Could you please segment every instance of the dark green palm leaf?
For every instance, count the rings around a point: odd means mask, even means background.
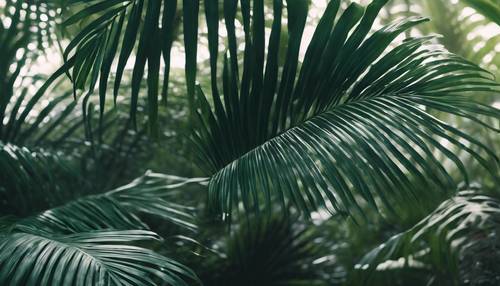
[[[115,200],[122,206],[127,209],[130,213],[145,214],[156,216],[171,222],[190,229],[195,229],[193,214],[194,209],[174,202],[175,199],[184,186],[192,184],[200,184],[204,185],[207,181],[207,178],[186,178],[170,175],[149,172],[126,185],[106,193],[104,196]]]
[[[122,229],[132,229],[139,226],[147,228],[136,215],[145,214],[156,216],[188,229],[194,229],[193,209],[173,202],[173,198],[182,187],[191,184],[202,184],[208,179],[204,178],[186,178],[149,172],[128,184],[105,193],[87,196],[71,201],[79,195],[84,195],[87,188],[69,159],[61,154],[54,154],[42,150],[35,152],[9,144],[0,146],[0,180],[1,216],[10,215],[21,217],[32,215],[44,209],[50,209],[32,217],[22,220],[22,224],[35,225],[40,229],[44,228],[65,233],[71,233],[105,228]],[[68,193],[68,187],[74,190]]]
[[[196,276],[191,270],[179,263],[163,256],[159,255],[148,249],[129,244],[139,241],[158,241],[159,237],[154,232],[137,230],[86,232],[68,235],[58,235],[31,228],[23,228],[21,232],[14,232],[0,236],[0,282],[5,285],[158,285],[160,281],[169,285],[188,285],[186,279],[197,280]]]
[[[60,174],[59,169],[66,170],[66,161],[63,157],[55,156],[49,153],[33,152],[10,145],[5,145],[2,150],[0,158],[2,173],[1,187],[3,204],[0,222],[0,283],[9,285],[156,285],[162,281],[170,285],[187,285],[184,279],[197,280],[193,272],[177,262],[140,247],[130,246],[131,242],[158,239],[158,235],[148,231],[148,225],[139,218],[142,214],[154,215],[187,229],[194,229],[192,209],[172,202],[170,198],[177,189],[188,184],[203,182],[207,179],[190,179],[148,172],[143,176],[124,186],[103,194],[84,197],[25,218],[16,218],[40,208],[59,204],[68,197],[55,196],[61,193],[68,196],[60,180],[66,173]],[[68,180],[74,179],[75,189],[77,182],[75,178],[66,176]],[[19,213],[22,206],[26,213]],[[73,191],[71,195],[79,195]],[[67,172],[72,170],[69,166]]]
[[[398,44],[391,44],[403,31],[428,20],[416,17],[400,20],[370,33],[373,22],[386,0],[375,0],[366,8],[354,3],[334,22],[340,1],[330,2],[312,38],[299,71],[298,52],[307,12],[307,1],[288,1],[288,45],[285,64],[279,78],[275,59],[279,53],[281,1],[277,0],[274,8],[275,22],[271,34],[265,70],[262,65],[264,48],[262,42],[263,32],[259,27],[263,20],[262,7],[255,2],[253,8],[252,31],[246,30],[243,76],[239,81],[233,65],[225,64],[223,76],[224,96],[213,95],[213,110],[202,91],[198,90],[198,112],[199,126],[194,135],[194,140],[208,172],[213,175],[209,185],[209,200],[221,213],[231,213],[232,206],[240,201],[245,209],[258,209],[262,200],[269,204],[274,198],[283,205],[290,202],[307,214],[319,208],[326,208],[332,212],[361,212],[361,205],[390,207],[393,200],[410,200],[416,203],[423,201],[410,182],[409,175],[431,189],[452,187],[454,183],[434,152],[438,152],[458,167],[467,182],[468,177],[461,160],[451,152],[445,142],[468,152],[489,170],[494,177],[498,175],[498,157],[480,142],[451,125],[436,118],[428,112],[429,108],[461,116],[498,131],[476,117],[480,114],[499,119],[500,111],[475,102],[467,95],[473,92],[494,92],[499,90],[490,73],[438,46],[429,44],[432,37],[409,38]],[[248,21],[249,7],[241,5],[244,22]],[[488,164],[484,156],[494,157],[494,167]],[[226,63],[237,61],[228,56]],[[476,152],[471,146],[479,147],[481,153]]]

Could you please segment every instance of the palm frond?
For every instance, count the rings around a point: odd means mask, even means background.
[[[50,98],[34,95],[30,96],[27,87],[23,87],[21,93],[14,96],[10,106],[5,115],[5,119],[0,140],[5,143],[10,143],[23,146],[35,146],[56,147],[63,142],[54,139],[63,133],[65,141],[74,133],[75,129],[68,128],[69,122],[78,127],[83,126],[82,120],[73,120],[78,113],[74,113],[77,102],[71,100],[71,92],[67,92]],[[48,103],[45,107],[39,106],[47,99]],[[24,105],[25,109],[20,109]]]
[[[79,23],[83,23],[84,27],[72,40],[63,53],[68,63],[66,70],[72,81],[75,89],[87,90],[86,97],[90,95],[99,83],[100,112],[104,111],[108,83],[113,63],[116,57],[118,58],[114,81],[114,96],[115,102],[120,87],[127,62],[136,46],[137,48],[131,82],[132,91],[131,95],[130,114],[134,125],[141,83],[147,66],[148,111],[150,126],[155,131],[158,112],[158,95],[160,78],[161,56],[164,60],[162,97],[166,100],[170,65],[170,51],[174,35],[177,6],[177,0],[168,0],[164,1],[124,0],[105,1],[101,0],[85,1],[70,1],[79,10],[64,21],[63,26],[69,26]],[[186,19],[193,12],[192,20],[184,22],[193,25],[192,29],[185,28],[185,35],[189,57],[186,75],[190,82],[194,79],[196,65],[192,66],[191,55],[189,49],[196,46],[197,22],[197,10],[184,9]],[[185,1],[186,8],[190,3],[196,4],[200,1]],[[194,35],[194,42],[191,41]]]
[[[498,68],[500,65],[500,58],[495,51],[495,46],[500,40],[500,34],[482,32],[491,23],[488,19],[480,18],[477,13],[464,14],[466,5],[460,5],[461,3],[450,5],[442,0],[434,1],[427,0],[424,4],[426,13],[436,20],[430,25],[433,30],[442,35],[439,40],[447,49],[477,64],[486,69],[490,69],[496,75],[498,80],[499,73]],[[481,2],[479,1],[468,1],[471,2]]]
[[[142,214],[155,216],[184,228],[192,230],[196,229],[192,208],[175,203],[170,198],[175,195],[176,189],[188,184],[199,183],[207,180],[202,178],[193,178],[189,179],[149,172],[129,184],[102,194],[85,196],[26,218],[19,219],[13,227],[26,226],[51,232],[68,234],[105,229],[150,229],[139,217]],[[5,197],[7,202],[12,202],[7,191]]]
[[[187,178],[170,175],[155,173],[148,171],[147,173],[128,184],[104,194],[109,198],[113,199],[132,213],[153,215],[187,228],[196,229],[193,216],[194,209],[174,202],[176,196],[182,188],[188,185],[198,184],[205,185],[208,178]]]
[[[423,34],[434,33],[441,35],[435,40],[444,46],[447,50],[461,56],[470,61],[493,72],[498,77],[499,73],[498,68],[500,65],[500,58],[495,51],[495,45],[500,39],[500,35],[494,32],[486,32],[491,30],[490,26],[491,21],[482,17],[471,9],[465,9],[468,7],[462,3],[453,3],[443,0],[423,0],[409,4],[407,11],[400,11],[397,1],[393,1],[394,6],[389,5],[387,9],[387,17],[391,19],[396,19],[400,17],[414,16],[416,13],[411,10],[421,9],[421,13],[433,19],[424,25],[420,25],[414,28]]]
[[[465,150],[490,171],[494,178],[498,175],[498,156],[480,142],[451,125],[432,116],[427,109],[434,109],[466,118],[494,130],[500,131],[478,119],[478,113],[496,119],[500,118],[500,111],[473,101],[467,94],[499,91],[490,73],[428,41],[433,37],[409,38],[389,48],[394,39],[406,30],[428,20],[420,17],[412,17],[394,22],[370,34],[370,30],[378,13],[387,1],[375,0],[365,8],[353,2],[334,23],[341,1],[330,1],[312,38],[299,71],[299,49],[307,12],[307,1],[288,1],[288,41],[285,64],[282,69],[277,64],[282,6],[277,0],[274,7],[274,24],[271,32],[264,70],[264,33],[259,27],[263,20],[262,1],[255,1],[251,20],[248,6],[241,7],[244,23],[252,22],[253,31],[244,25],[246,34],[243,73],[241,80],[237,77],[231,51],[226,56],[223,75],[223,97],[212,93],[214,109],[199,88],[197,114],[199,123],[193,137],[203,163],[212,176],[209,186],[209,202],[221,213],[230,214],[234,204],[241,202],[245,209],[259,209],[262,199],[268,208],[273,199],[284,205],[289,201],[306,214],[319,208],[325,208],[334,213],[362,213],[361,206],[367,204],[376,209],[381,205],[389,209],[394,200],[410,200],[418,205],[424,201],[412,186],[408,175],[427,186],[427,190],[451,188],[455,184],[431,147],[457,166],[466,182],[469,178],[461,160],[451,152],[446,144]],[[494,158],[495,166],[491,167],[484,156]],[[481,151],[477,152],[470,146],[477,146]]]
[[[33,228],[23,228],[21,232],[14,232],[0,236],[0,282],[5,285],[157,285],[162,282],[171,285],[188,285],[185,280],[197,280],[196,276],[190,269],[179,263],[145,248],[129,244],[141,241],[156,241],[160,239],[154,232],[137,230],[87,232],[68,235],[58,235],[46,232]]]
[[[33,95],[30,87],[39,84],[41,79],[45,80],[39,75],[31,76],[27,71],[34,61],[43,54],[45,49],[52,43],[53,26],[55,25],[56,6],[51,2],[40,2],[34,3],[22,1],[4,1],[0,6],[0,12],[5,20],[0,23],[0,48],[3,52],[0,62],[0,140],[4,143],[10,142],[20,145],[37,142],[50,135],[71,113],[75,107],[76,103],[63,104],[70,97],[70,93],[59,93],[51,98],[43,98],[48,100],[48,104],[41,106],[42,96],[49,86],[55,81],[55,77],[48,79],[46,84],[41,87]],[[56,111],[58,116],[55,118],[51,118]],[[32,113],[37,113],[36,118],[32,118]]]
[[[394,236],[387,241],[371,251],[363,257],[357,266],[358,271],[354,276],[358,285],[366,284],[372,275],[392,267],[397,267],[401,269],[418,265],[425,271],[445,276],[445,280],[436,281],[458,281],[460,263],[469,250],[484,250],[484,246],[494,244],[493,249],[498,247],[497,233],[500,229],[500,202],[496,199],[485,195],[477,194],[477,191],[461,191],[455,196],[439,205],[434,211],[410,229]]]
[[[12,145],[4,145],[2,149],[0,160],[2,172],[0,183],[2,194],[2,212],[0,222],[0,283],[8,285],[92,285],[100,283],[104,285],[156,285],[162,281],[170,285],[187,285],[186,279],[198,281],[195,274],[189,269],[177,262],[157,254],[149,249],[128,245],[136,241],[159,239],[156,234],[148,231],[149,227],[140,217],[144,214],[157,216],[183,228],[192,230],[196,228],[193,222],[192,209],[173,202],[169,199],[177,189],[188,184],[201,183],[207,179],[191,179],[148,172],[143,176],[126,185],[103,194],[87,196],[56,207],[51,206],[61,203],[62,197],[51,198],[60,193],[67,195],[71,193],[64,191],[57,168],[65,166],[66,161],[50,153],[32,152],[25,148],[19,148]],[[52,208],[37,214],[22,218],[44,206]],[[71,191],[72,196],[77,196],[79,192]]]
[[[486,17],[500,26],[500,4],[497,2],[493,0],[461,0],[464,2],[468,5],[470,6]]]

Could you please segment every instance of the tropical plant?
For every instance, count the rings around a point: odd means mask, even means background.
[[[305,285],[380,284],[467,283],[496,280],[494,268],[483,271],[473,261],[495,264],[497,256],[485,261],[485,253],[496,249],[499,204],[494,193],[454,192],[460,182],[469,187],[478,174],[497,185],[499,158],[478,128],[498,136],[500,110],[491,104],[500,88],[485,62],[483,56],[496,48],[497,37],[492,37],[477,56],[463,47],[460,56],[446,50],[456,42],[437,41],[434,28],[418,36],[409,31],[429,20],[415,15],[378,26],[377,17],[389,0],[374,0],[367,6],[340,0],[329,0],[309,42],[304,43],[310,0],[226,0],[222,1],[176,0],[90,0],[49,1],[40,4],[9,0],[0,3],[0,11],[11,19],[0,23],[0,45],[7,53],[0,58],[0,283],[8,285],[190,285],[202,282],[208,285]],[[31,67],[42,51],[24,52],[23,46],[61,45],[62,65],[48,77],[32,78],[20,72]],[[172,48],[180,45],[185,55],[185,91],[178,88],[177,72],[171,70]],[[133,180],[150,165],[189,175],[203,172],[206,177],[188,178],[149,172]],[[207,63],[197,60],[200,44],[209,53]],[[464,23],[464,32],[487,23],[483,20]],[[393,234],[409,228],[367,254],[363,253]],[[495,14],[476,5],[476,9],[495,21]],[[57,35],[57,43],[39,39],[51,33]],[[461,14],[454,10],[446,15],[456,23]],[[47,16],[27,17],[30,13],[50,16],[51,25],[42,25]],[[362,232],[358,226],[367,222],[376,224]],[[467,42],[466,32],[456,33]],[[195,200],[197,208],[184,206]],[[358,269],[351,265],[360,258]],[[188,251],[200,256],[194,260]]]
[[[147,174],[124,186],[102,194],[87,196],[72,200],[62,205],[54,205],[54,200],[45,199],[46,210],[32,214],[3,213],[0,222],[0,263],[1,267],[0,280],[3,284],[12,285],[96,285],[120,285],[130,283],[134,285],[156,285],[161,281],[174,285],[187,285],[185,280],[197,281],[196,275],[188,268],[174,260],[162,256],[147,248],[130,245],[138,241],[160,241],[160,236],[149,230],[149,226],[138,216],[142,214],[152,214],[183,228],[195,229],[189,208],[166,200],[172,191],[187,184],[200,182],[204,179],[189,179],[152,173]],[[24,165],[11,164],[8,175],[12,182],[35,186],[37,179],[25,175],[32,172],[41,176],[46,165],[45,157],[28,153],[23,159]],[[38,188],[27,194],[21,192],[13,193],[12,189],[2,181],[2,190],[6,193],[3,199],[7,205],[7,211],[18,205],[18,201],[44,204],[32,197],[19,199],[9,194],[20,195],[32,195],[45,190]],[[27,150],[17,150],[11,146],[4,146],[5,155],[14,157]],[[48,193],[54,195],[57,188],[52,188]],[[37,173],[30,165],[43,170]]]
[[[432,20],[423,25],[415,26],[413,30],[423,34],[436,33],[440,34],[435,40],[440,43],[448,50],[493,72],[498,79],[499,71],[500,59],[495,51],[496,45],[500,38],[500,36],[497,31],[500,31],[500,26],[495,30],[496,26],[463,3],[468,1],[454,3],[443,0],[423,0],[411,2],[395,0],[391,2],[391,5],[386,5],[384,22],[390,21],[402,17],[414,16],[422,14],[431,18]],[[481,2],[479,1],[469,1],[472,2]]]
[[[487,283],[499,282],[498,274],[493,270],[498,261],[498,256],[492,255],[491,261],[483,260],[485,253],[497,252],[499,246],[497,236],[500,229],[500,202],[496,199],[477,193],[477,190],[467,190],[460,192],[455,196],[444,202],[434,211],[410,229],[394,236],[364,256],[357,266],[359,272],[353,275],[357,285],[370,285],[369,279],[370,275],[377,275],[377,272],[392,271],[400,271],[406,268],[414,268],[423,274],[422,278],[427,279],[426,285],[458,285],[459,270],[467,275],[472,272],[476,264],[482,264],[481,267],[489,269],[491,277],[486,278]],[[483,281],[471,281],[466,279],[460,283],[466,285],[482,285]],[[474,256],[470,256],[470,251],[480,251]]]
[[[448,50],[492,72],[498,83],[500,59],[495,49],[500,38],[500,28],[486,18],[486,19],[462,2],[452,2],[443,0],[399,1],[395,0],[385,7],[383,22],[388,22],[394,19],[422,14],[431,18],[432,20],[422,25],[418,25],[407,33],[412,34],[421,34],[438,33],[439,35],[434,41],[440,43]],[[468,120],[448,115],[444,113],[432,112],[433,115],[445,121],[452,122],[472,137],[481,139],[484,144],[493,150],[497,149],[496,132],[492,133],[483,128],[478,128]],[[472,177],[479,181],[484,189],[495,189],[495,181],[481,175],[485,170],[469,155],[457,147],[450,150],[462,159]],[[475,94],[476,101],[490,105],[498,101],[497,96],[484,96],[480,94]],[[482,118],[495,126],[496,118]],[[452,172],[452,177],[456,177],[456,172]]]
[[[62,107],[61,102],[69,98],[71,94],[67,92],[48,99],[42,97],[46,89],[42,88],[37,92],[32,93],[33,87],[45,79],[26,75],[26,68],[43,53],[43,47],[51,44],[51,38],[47,36],[53,23],[53,19],[49,21],[49,15],[46,11],[52,6],[46,3],[39,6],[31,5],[22,1],[7,1],[4,7],[0,7],[0,11],[5,17],[5,22],[0,23],[0,48],[3,52],[0,61],[0,140],[5,143],[10,142],[23,145],[38,143],[57,131],[63,121],[74,111],[76,105],[75,101]],[[43,99],[49,103],[38,109],[36,118],[30,115]],[[44,17],[48,20],[43,22],[45,29],[41,30],[40,19]],[[53,112],[59,110],[59,117],[50,116]],[[38,132],[41,125],[46,125],[41,132]],[[35,50],[32,45],[41,47]],[[55,81],[56,77],[52,78],[51,83]],[[51,118],[50,122],[45,122]]]
[[[168,282],[172,285],[188,285],[182,280],[181,275],[196,279],[195,274],[182,265],[146,249],[125,244],[142,240],[159,240],[158,236],[154,233],[147,231],[105,231],[81,232],[71,235],[64,235],[48,234],[36,229],[23,228],[18,231],[2,236],[0,244],[0,265],[2,265],[2,271],[0,275],[2,283],[9,285],[119,285],[127,284],[136,285],[157,285],[158,281]]]
[[[423,18],[409,18],[389,24],[368,36],[375,17],[387,1],[373,1],[366,9],[353,2],[332,26],[341,1],[331,1],[315,31],[299,71],[298,53],[306,17],[306,1],[289,2],[287,7],[289,36],[285,65],[279,78],[277,59],[280,36],[282,7],[280,1],[275,1],[274,22],[269,41],[266,64],[264,69],[264,42],[262,4],[254,3],[252,31],[247,23],[246,53],[244,59],[243,75],[240,82],[235,50],[229,49],[223,71],[223,100],[213,87],[214,110],[199,89],[197,115],[200,120],[193,138],[200,151],[200,157],[212,177],[209,187],[210,201],[223,213],[231,213],[233,203],[241,201],[246,209],[258,209],[259,201],[264,200],[268,206],[273,198],[283,205],[290,201],[306,214],[319,208],[326,208],[333,213],[361,212],[361,201],[375,208],[381,205],[390,209],[394,199],[411,200],[418,204],[420,194],[416,194],[405,173],[420,179],[431,191],[435,187],[442,189],[454,184],[448,173],[429,148],[435,148],[460,169],[464,179],[468,181],[467,173],[460,160],[439,141],[445,140],[468,152],[486,167],[495,178],[498,174],[496,166],[492,169],[486,162],[485,157],[469,146],[477,146],[498,162],[497,156],[483,144],[452,126],[435,118],[427,109],[433,109],[469,119],[498,132],[496,128],[476,118],[477,114],[498,118],[499,113],[497,109],[475,102],[465,94],[471,91],[496,92],[498,87],[491,74],[469,62],[438,47],[426,44],[432,37],[409,38],[387,52],[390,42],[407,29],[427,20]],[[248,11],[242,6],[243,17],[249,23]],[[215,87],[218,80],[214,75],[212,82]]]

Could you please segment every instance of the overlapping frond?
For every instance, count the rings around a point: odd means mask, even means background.
[[[392,42],[406,30],[428,19],[412,17],[394,22],[370,34],[373,22],[387,0],[375,0],[365,8],[353,2],[335,21],[341,1],[331,1],[317,27],[299,70],[299,49],[307,12],[307,1],[288,1],[288,36],[284,67],[278,66],[281,25],[282,1],[276,0],[274,7],[274,23],[269,39],[267,58],[264,62],[263,1],[255,1],[250,19],[249,6],[242,5],[241,9],[246,36],[243,73],[240,81],[235,51],[230,48],[225,60],[223,76],[223,97],[216,91],[216,77],[212,78],[213,109],[202,91],[198,90],[198,127],[194,135],[194,142],[198,146],[201,160],[212,177],[209,186],[209,201],[222,213],[230,214],[233,206],[241,201],[245,209],[258,209],[263,200],[267,206],[274,200],[284,205],[290,202],[307,214],[318,207],[341,213],[361,212],[361,205],[367,204],[375,208],[382,205],[389,209],[394,200],[409,200],[419,205],[435,186],[445,190],[455,184],[442,162],[437,160],[436,152],[444,156],[460,170],[464,180],[468,181],[467,173],[460,158],[450,151],[450,145],[466,151],[487,168],[494,177],[498,175],[498,156],[480,142],[451,125],[436,118],[427,111],[431,108],[466,118],[498,132],[495,128],[477,118],[478,113],[498,120],[500,110],[474,102],[468,95],[480,92],[498,92],[499,88],[490,73],[436,45],[429,44],[430,37],[409,38],[389,48]],[[419,195],[412,186],[411,178],[427,186],[428,193]],[[486,157],[494,158],[494,167],[487,163]],[[228,36],[232,30],[227,26]]]
[[[208,178],[186,178],[158,173],[146,172],[147,173],[128,184],[104,194],[109,198],[116,200],[121,205],[126,208],[128,212],[132,213],[153,215],[187,228],[192,229],[196,228],[193,217],[194,209],[174,202],[176,196],[184,186],[192,184],[206,184]]]
[[[353,276],[356,280],[357,285],[368,285],[370,277],[378,272],[382,272],[392,267],[402,269],[418,265],[425,270],[429,268],[446,276],[447,280],[452,279],[458,279],[459,262],[469,250],[478,251],[488,251],[488,245],[494,249],[498,248],[498,241],[496,237],[500,228],[500,203],[497,199],[484,195],[479,194],[475,191],[462,191],[455,196],[439,205],[436,210],[423,219],[410,229],[394,236],[364,256],[356,267],[358,271]]]
[[[169,199],[177,189],[188,184],[201,183],[207,179],[190,179],[148,172],[143,176],[124,186],[102,194],[85,196],[62,205],[25,217],[26,213],[13,212],[26,205],[47,206],[61,203],[61,198],[50,200],[63,187],[55,168],[66,161],[47,161],[58,158],[9,145],[5,145],[2,150],[0,161],[2,172],[1,188],[2,194],[2,212],[0,220],[0,283],[8,285],[98,285],[156,285],[162,281],[170,285],[187,285],[188,280],[197,281],[196,275],[189,269],[175,261],[155,253],[149,249],[128,245],[137,241],[160,239],[141,218],[143,214],[153,215],[186,229],[196,229],[191,208],[173,202]],[[26,212],[35,212],[36,208],[25,208]],[[30,186],[29,193],[23,187]],[[60,192],[67,196],[69,192]],[[79,195],[73,191],[71,195]]]
[[[12,227],[27,226],[52,232],[63,233],[76,233],[104,229],[149,229],[146,223],[139,218],[141,214],[153,215],[182,227],[193,230],[196,228],[193,216],[193,209],[173,202],[170,198],[175,195],[175,189],[187,184],[201,182],[206,179],[190,179],[174,177],[149,172],[129,184],[102,194],[85,196],[26,218],[21,219]],[[12,202],[6,188],[5,199],[7,203]],[[46,194],[37,190],[32,193],[39,193]]]
[[[21,231],[0,235],[0,282],[4,285],[156,285],[163,283],[170,285],[188,285],[187,281],[192,280],[197,281],[196,275],[188,268],[177,262],[145,248],[131,245],[139,241],[156,241],[160,239],[154,232],[138,230],[84,232],[67,235],[61,235],[45,232],[35,228],[23,228]]]

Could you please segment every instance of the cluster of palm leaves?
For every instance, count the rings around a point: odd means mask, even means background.
[[[218,0],[108,0],[22,1],[7,0],[0,4],[0,13],[10,20],[0,21],[0,143],[0,285],[274,285],[409,285],[497,285],[500,275],[495,267],[500,259],[498,233],[500,229],[499,172],[499,159],[494,145],[473,133],[474,129],[495,139],[499,131],[500,110],[493,106],[500,87],[489,67],[499,60],[494,55],[487,66],[482,59],[498,46],[498,36],[469,40],[467,34],[489,21],[499,24],[495,1],[462,1],[484,15],[485,20],[466,20],[459,31],[438,23],[431,31],[428,18],[411,15],[376,22],[383,8],[389,10],[388,0],[372,0],[366,7],[353,1],[329,0],[309,42],[304,45],[310,0]],[[46,55],[42,47],[60,47],[61,66],[47,77],[30,75],[27,71]],[[179,73],[171,69],[174,45],[181,43],[185,54],[185,81],[178,82]],[[445,1],[422,1],[418,4],[435,13]],[[201,42],[208,51],[207,63],[197,60]],[[455,6],[445,14],[452,19],[460,19],[461,11]],[[146,171],[150,166],[162,172],[177,172],[177,176]],[[209,66],[209,75],[198,74],[201,65]],[[478,180],[489,188],[474,187]],[[428,32],[441,32],[442,38]]]

